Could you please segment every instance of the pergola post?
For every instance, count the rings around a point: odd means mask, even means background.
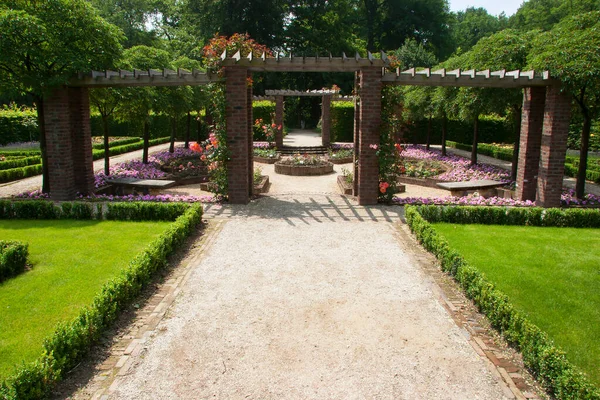
[[[275,97],[275,124],[282,127],[276,131],[275,138],[275,143],[277,148],[280,149],[283,145],[283,137],[284,115],[284,96],[279,95]]]
[[[546,93],[543,129],[541,141],[541,154],[539,168],[537,205],[544,207],[559,207],[561,203],[564,169],[571,110],[571,100],[568,95],[561,93],[559,85],[547,86]]]
[[[251,195],[252,173],[251,153],[252,149],[252,143],[251,134],[252,130],[251,119],[251,111],[247,111],[252,105],[251,90],[248,89],[247,82],[249,75],[248,68],[233,66],[224,68],[226,86],[225,90],[226,102],[226,124],[227,144],[232,158],[228,163],[228,192],[230,204],[248,204]]]
[[[322,122],[321,126],[322,146],[326,147],[330,146],[331,142],[330,128],[331,126],[330,113],[331,101],[332,95],[324,95],[322,98],[322,113],[321,118]]]
[[[74,200],[78,194],[89,194],[93,192],[94,188],[93,159],[92,154],[89,101],[88,89],[80,87],[63,87],[55,90],[44,100],[44,116],[47,147],[50,195],[53,200]]]
[[[253,157],[254,152],[253,141],[253,110],[252,103],[253,93],[253,89],[252,85],[247,85],[247,97],[249,105],[247,108],[247,135],[249,143],[247,156],[248,162],[248,167],[249,181],[248,186],[249,196],[253,196],[253,189],[254,183],[253,174],[254,170]],[[251,78],[252,74],[250,71],[247,76]]]
[[[370,205],[377,204],[379,177],[379,173],[378,158],[376,154],[380,141],[382,76],[381,68],[377,67],[362,67],[359,73],[360,119],[358,144],[359,154],[358,176],[356,178],[358,185],[357,189],[359,205]]]
[[[517,198],[522,201],[527,200],[533,201],[536,199],[537,179],[540,160],[540,149],[542,138],[542,130],[544,121],[545,87],[527,87],[523,89],[523,101],[521,125],[520,145],[517,174]]]
[[[353,183],[353,195],[358,197],[358,163],[360,151],[359,145],[360,125],[360,101],[358,96],[354,96],[354,130],[353,139],[354,151],[353,174],[354,178]],[[355,74],[355,87],[358,87],[359,81],[359,75],[357,71]]]

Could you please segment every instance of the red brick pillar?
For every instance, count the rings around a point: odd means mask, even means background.
[[[523,101],[521,125],[520,145],[517,175],[517,198],[521,200],[529,200],[534,201],[536,197],[538,171],[540,158],[540,151],[543,123],[544,115],[545,87],[528,87],[523,89]]]
[[[284,96],[276,96],[275,113],[275,123],[277,126],[281,126],[281,129],[276,132],[275,139],[276,147],[279,148],[283,147],[283,137],[284,115]]]
[[[253,165],[253,110],[252,103],[253,93],[253,89],[250,84],[247,88],[247,98],[249,102],[249,106],[247,108],[247,117],[248,125],[247,125],[249,145],[248,148],[248,161],[249,183],[248,188],[250,197],[253,193],[253,174],[254,170]],[[252,73],[248,72],[248,77],[252,78]]]
[[[568,95],[560,93],[560,88],[557,86],[551,86],[546,89],[546,96],[543,129],[541,144],[541,154],[539,167],[537,204],[543,207],[559,207],[561,202],[561,198],[563,183],[564,168],[570,119],[571,107],[571,100]]]
[[[226,90],[226,122],[227,144],[232,158],[228,163],[228,194],[230,202],[236,204],[248,204],[250,196],[249,190],[251,170],[249,160],[249,155],[251,144],[249,133],[251,129],[249,125],[248,112],[252,99],[248,97],[248,89],[247,85],[248,71],[245,67],[225,67]]]
[[[358,197],[358,163],[359,155],[360,117],[360,101],[358,96],[354,96],[354,132],[353,136],[354,154],[353,173],[354,179],[353,186],[353,195]],[[358,88],[358,71],[355,77],[355,84]]]
[[[331,141],[330,128],[331,124],[330,115],[331,99],[331,95],[326,95],[322,97],[322,113],[321,118],[322,122],[321,127],[322,145],[326,147],[330,146]]]
[[[86,194],[92,193],[94,189],[93,164],[88,90],[84,88],[58,88],[44,100],[44,111],[48,159],[50,195],[53,200],[72,200],[76,198],[77,193]]]
[[[366,67],[361,69],[359,74],[360,82],[359,88],[360,104],[360,121],[358,145],[359,153],[359,160],[357,182],[358,180],[358,203],[361,205],[368,205],[377,204],[379,176],[378,160],[374,146],[379,146],[380,140],[381,110],[381,95],[382,89],[381,72],[381,68],[377,67]]]

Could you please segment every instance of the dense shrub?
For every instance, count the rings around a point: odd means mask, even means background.
[[[24,272],[26,266],[28,254],[28,244],[15,241],[4,241],[0,240],[0,283],[6,279],[17,275]]]
[[[130,144],[136,143],[142,140],[141,138],[137,137],[131,137],[133,138],[128,138],[124,139],[116,140],[109,143],[109,148],[113,148]],[[101,150],[104,149],[104,143],[97,143],[92,146],[93,149],[97,149]],[[101,136],[100,139],[104,139]]]
[[[4,150],[0,149],[0,156],[4,156],[8,158],[32,157],[41,155],[41,151],[39,149],[33,150]]]
[[[253,120],[262,119],[265,124],[269,124],[273,122],[272,117],[275,113],[275,102],[268,100],[262,100],[258,101],[253,101],[252,106]]]
[[[16,109],[2,109],[0,112],[0,145],[6,145],[10,143],[37,141],[39,137],[39,132],[37,120],[37,112],[32,109],[26,109],[22,110]]]
[[[42,172],[42,165],[40,164],[17,168],[2,170],[0,170],[0,183],[3,183],[21,179],[41,174]]]
[[[406,221],[419,241],[425,248],[436,256],[441,263],[442,270],[454,276],[465,292],[488,318],[493,326],[521,351],[525,364],[549,393],[559,399],[600,399],[600,391],[568,362],[563,352],[556,348],[548,336],[532,323],[520,312],[515,309],[506,296],[487,281],[484,275],[466,261],[456,250],[452,249],[447,241],[435,231],[430,222],[493,223],[488,221],[511,221],[521,226],[531,221],[538,221],[538,225],[555,226],[598,226],[600,219],[598,210],[565,210],[516,209],[461,207],[410,206],[406,210]],[[588,225],[583,222],[586,217],[591,215],[596,222]],[[489,217],[482,217],[486,211],[496,214]],[[511,210],[518,210],[514,215]],[[573,213],[565,211],[578,211]]]
[[[504,148],[493,144],[483,143],[479,143],[477,147],[478,153],[484,155],[507,161],[512,161],[513,154],[513,150],[508,148]],[[467,144],[459,143],[452,141],[447,140],[446,143],[447,146],[453,148],[466,151],[472,151],[472,144]]]
[[[330,133],[332,142],[354,142],[354,103],[351,101],[332,101],[330,112],[331,122]]]
[[[4,161],[0,161],[0,170],[4,170],[18,168],[32,165],[41,164],[41,156],[33,156],[31,157],[26,157],[12,158],[8,160]]]
[[[514,129],[509,121],[501,118],[490,116],[482,116],[479,122],[479,141],[482,143],[514,143]],[[452,141],[460,143],[472,143],[473,135],[473,124],[469,122],[457,120],[448,120],[447,129],[447,135],[446,139]],[[404,140],[409,143],[425,143],[427,131],[428,121],[418,121],[408,127],[408,132],[404,135]],[[431,144],[441,144],[441,120],[434,119],[432,125],[432,129]]]
[[[117,206],[115,202],[113,209],[128,210],[124,214],[130,219],[136,215],[156,215],[162,218],[177,217],[169,229],[146,248],[142,253],[135,257],[116,279],[107,282],[89,306],[83,308],[78,316],[72,320],[58,324],[54,334],[45,340],[43,352],[37,361],[24,365],[13,375],[0,384],[0,399],[37,399],[47,397],[54,384],[79,362],[89,349],[99,338],[101,333],[116,319],[120,312],[136,298],[144,287],[151,282],[155,272],[167,266],[167,257],[178,248],[201,221],[203,207],[199,204],[145,204],[142,211],[133,203],[123,203]],[[102,219],[103,207],[96,207],[96,218]],[[59,216],[62,210],[48,202],[38,201],[33,203],[48,203],[56,209]],[[155,206],[160,211],[151,212],[145,206]],[[0,209],[13,208],[4,204],[0,204]],[[88,209],[92,209],[92,205],[88,204],[83,208]]]

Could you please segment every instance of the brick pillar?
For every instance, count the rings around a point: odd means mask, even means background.
[[[323,146],[328,147],[331,142],[330,130],[331,122],[330,118],[331,95],[326,95],[322,97],[322,113],[321,117],[322,123],[321,127],[322,143]]]
[[[360,116],[360,100],[358,96],[354,96],[354,128],[353,137],[354,151],[353,174],[354,178],[353,187],[353,195],[358,197],[358,162],[360,150],[359,148]],[[359,74],[357,71],[355,74],[355,88],[358,88],[359,82]]]
[[[561,199],[563,182],[564,168],[570,119],[571,107],[571,100],[569,96],[560,92],[559,86],[549,86],[546,90],[546,96],[542,137],[541,144],[541,154],[539,168],[537,205],[544,207],[560,207]]]
[[[283,137],[284,115],[284,96],[276,96],[275,113],[275,124],[282,127],[277,131],[275,137],[276,147],[280,149],[283,145]]]
[[[228,179],[229,201],[234,204],[248,204],[250,195],[249,186],[249,178],[251,173],[248,160],[251,143],[249,136],[249,129],[248,109],[251,105],[251,100],[248,96],[247,80],[248,74],[247,68],[241,67],[225,67],[226,93],[226,122],[227,144],[230,151],[231,159],[228,163]]]
[[[376,150],[370,147],[372,145],[379,145],[380,141],[381,109],[381,93],[382,89],[381,74],[381,68],[377,67],[366,67],[361,69],[359,74],[360,82],[359,88],[360,104],[360,121],[358,145],[359,153],[359,160],[357,182],[358,180],[358,203],[361,205],[368,205],[377,204],[379,171]]]
[[[248,161],[249,183],[248,188],[250,197],[253,193],[253,175],[254,171],[253,164],[253,106],[252,108],[253,89],[251,85],[247,87],[247,97],[249,104],[247,108],[247,119],[248,123],[247,125],[249,145],[248,146]],[[252,73],[248,71],[248,77],[251,78],[252,77]]]
[[[77,193],[88,194],[92,192],[94,183],[93,170],[93,161],[91,143],[91,133],[89,117],[89,103],[88,90],[84,88],[58,88],[44,100],[44,110],[48,160],[50,193],[53,200],[74,200]]]
[[[545,92],[545,87],[528,87],[523,89],[523,101],[521,125],[520,146],[517,174],[517,198],[521,200],[529,200],[534,201],[536,198],[538,167],[539,169],[540,151],[544,114]]]

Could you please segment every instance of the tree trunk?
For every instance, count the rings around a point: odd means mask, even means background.
[[[176,117],[172,118],[172,125],[169,150],[170,153],[174,153],[175,145],[175,137],[177,129],[177,118]]]
[[[365,8],[366,15],[367,41],[367,50],[372,52],[376,51],[375,46],[374,40],[375,34],[375,24],[377,13],[377,0],[363,0]]]
[[[110,165],[110,161],[109,136],[108,119],[108,115],[102,115],[103,130],[104,138],[104,152],[105,150],[104,159],[104,172],[107,177],[110,173],[109,169]]]
[[[520,145],[520,140],[522,116],[520,108],[515,110],[515,141],[513,149],[512,163],[511,168],[511,179],[516,182]]]
[[[429,116],[428,121],[427,131],[426,142],[426,150],[430,150],[431,137],[432,127],[432,118],[433,117]]]
[[[191,115],[189,110],[187,113],[187,119],[186,124],[187,122],[186,130],[186,134],[185,139],[184,148],[188,149],[189,147],[190,136],[191,126]]]
[[[447,117],[444,113],[442,121],[442,140],[441,138],[442,144],[442,156],[446,156],[447,155],[446,146],[447,126]]]
[[[471,165],[476,165],[477,163],[477,154],[479,126],[479,116],[478,114],[475,118],[474,122],[473,139],[471,155]]]
[[[147,120],[145,120],[143,126],[143,156],[142,158],[143,164],[148,164],[149,141],[149,124]]]
[[[44,105],[44,101],[43,96],[35,97],[35,101],[37,109],[39,134],[40,146],[42,162],[42,193],[50,193],[49,171],[48,162],[47,147],[45,125]]]
[[[200,114],[199,113],[196,119],[197,123],[197,137],[196,141],[199,143],[203,140],[201,139],[202,131],[202,118]]]
[[[591,127],[591,118],[587,109],[582,109],[584,120],[581,138],[580,153],[580,157],[576,185],[576,197],[582,200],[585,194],[585,189],[587,165],[588,152],[589,148],[589,143]]]

